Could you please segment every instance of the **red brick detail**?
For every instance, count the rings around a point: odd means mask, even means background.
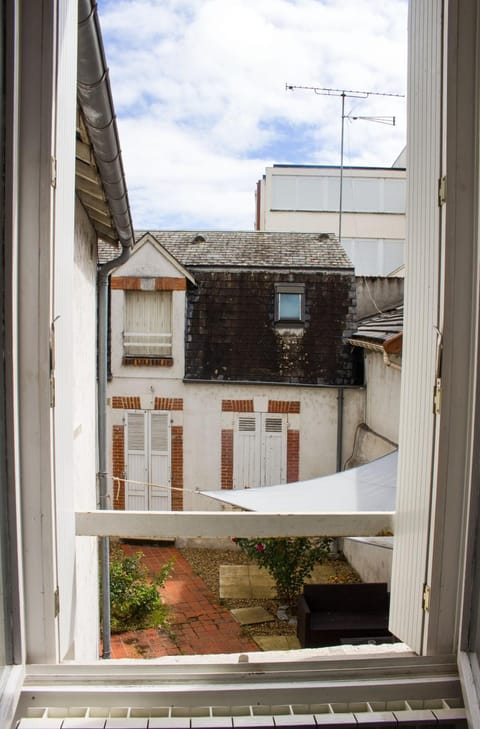
[[[268,413],[279,413],[296,414],[300,413],[300,401],[281,401],[269,400],[268,405]]]
[[[140,397],[136,396],[112,396],[112,408],[117,409],[124,409],[137,410],[141,409]]]
[[[184,485],[183,462],[183,426],[171,426],[171,451],[172,497],[172,511],[183,511],[183,489]]]
[[[287,439],[287,483],[294,482],[299,480],[299,431],[295,430],[288,430]]]
[[[222,411],[227,412],[254,412],[254,400],[222,400]]]
[[[122,277],[112,276],[110,280],[110,286],[112,290],[141,290],[141,278],[137,277]]]
[[[229,430],[222,430],[221,437],[221,489],[233,489],[233,444],[234,432],[230,428]]]
[[[173,358],[165,357],[152,357],[148,356],[146,357],[123,357],[122,362],[123,366],[168,367],[172,367],[174,363]]]
[[[174,398],[156,397],[154,403],[154,409],[156,410],[179,411],[183,410],[183,398]]]
[[[155,290],[166,291],[186,291],[186,278],[164,277],[156,277],[155,280]]]
[[[143,289],[143,281],[142,277],[124,277],[116,276],[111,278],[111,289],[116,290],[145,290],[168,291],[182,291],[186,290],[186,279],[173,277],[148,277],[149,284],[148,288]],[[154,288],[150,288],[152,279]]]
[[[125,470],[125,453],[124,444],[125,430],[124,426],[117,425],[113,426],[112,441],[112,461],[113,487],[113,509],[125,510],[125,484],[123,479]]]

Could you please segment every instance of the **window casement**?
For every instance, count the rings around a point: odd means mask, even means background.
[[[172,291],[141,291],[125,291],[123,347],[125,358],[147,357],[151,358],[162,357],[172,358]]]
[[[275,321],[277,325],[298,326],[302,326],[305,319],[305,285],[300,283],[283,283],[275,285]]]

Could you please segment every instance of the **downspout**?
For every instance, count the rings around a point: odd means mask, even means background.
[[[343,431],[344,402],[344,388],[339,386],[337,397],[337,444],[336,467],[336,471],[338,472],[342,470],[342,453]]]
[[[115,236],[122,246],[122,252],[117,258],[102,265],[97,272],[98,318],[98,375],[97,398],[98,437],[98,492],[100,509],[108,509],[108,499],[106,436],[108,359],[108,280],[111,271],[128,259],[134,240],[134,235],[108,72],[95,0],[78,0],[78,54],[77,87],[78,100],[85,122],[111,215]],[[107,660],[111,654],[110,627],[110,584],[109,537],[102,537],[100,541],[100,551],[102,582],[102,632],[103,646],[102,657]]]
[[[391,360],[388,352],[384,350],[383,355],[383,361],[385,366],[401,371],[402,368],[400,364],[396,363]]]
[[[106,443],[107,399],[108,365],[108,322],[109,318],[108,301],[108,285],[110,272],[129,258],[131,250],[131,245],[124,245],[120,256],[100,267],[97,274],[98,316],[98,375],[97,398],[98,438],[98,481],[99,509],[104,510],[108,509],[107,448]],[[100,542],[102,590],[102,656],[105,660],[111,657],[110,626],[111,622],[110,599],[110,578],[109,537],[101,537]]]

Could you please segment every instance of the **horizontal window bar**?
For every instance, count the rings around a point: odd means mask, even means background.
[[[127,538],[159,539],[181,537],[272,537],[305,536],[374,536],[386,531],[393,531],[394,512],[352,512],[325,514],[291,514],[239,512],[186,511],[180,512],[129,511],[103,510],[104,511],[76,512],[76,536],[113,536]]]
[[[132,337],[134,338],[139,337],[160,337],[171,338],[173,334],[169,333],[161,333],[157,332],[153,333],[145,333],[137,332],[129,333],[125,332],[123,336],[125,337],[123,338]]]

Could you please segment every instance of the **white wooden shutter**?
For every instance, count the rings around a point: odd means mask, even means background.
[[[133,356],[137,355],[154,356],[170,356],[172,352],[171,344],[172,328],[171,318],[172,306],[172,291],[127,291],[125,298],[125,309],[124,336],[125,354]]]
[[[146,483],[148,479],[148,469],[146,447],[146,429],[147,425],[145,412],[126,412],[126,452],[127,478],[125,500],[125,510],[148,510],[148,493]]]
[[[438,183],[442,175],[441,160],[442,130],[446,128],[442,119],[442,84],[445,80],[442,71],[442,47],[444,42],[443,3],[414,0],[410,8],[409,38],[411,42],[409,92],[410,98],[423,99],[422,105],[410,104],[408,121],[411,135],[407,149],[408,193],[407,239],[413,243],[406,248],[406,268],[412,276],[405,291],[405,308],[411,318],[406,317],[404,335],[402,369],[402,411],[400,417],[398,479],[395,521],[395,544],[393,555],[389,630],[418,653],[423,653],[431,612],[423,609],[424,586],[427,576],[427,561],[434,551],[429,545],[432,502],[432,444],[440,431],[436,429],[432,394],[437,374],[438,332],[444,331],[442,321],[439,317],[439,285],[445,263],[440,260],[442,229],[438,201]],[[465,377],[469,370],[465,362]],[[421,245],[413,244],[421,239]]]
[[[254,487],[260,485],[260,418],[258,413],[249,413],[237,416],[234,441],[234,452],[233,483],[234,488]]]
[[[287,428],[286,417],[282,415],[263,414],[262,419],[262,461],[261,486],[267,486],[279,484],[286,482],[286,434]]]
[[[168,413],[151,412],[150,417],[150,482],[155,485],[150,486],[150,492],[149,509],[157,511],[169,510],[171,507],[170,488],[170,438],[169,415]]]

